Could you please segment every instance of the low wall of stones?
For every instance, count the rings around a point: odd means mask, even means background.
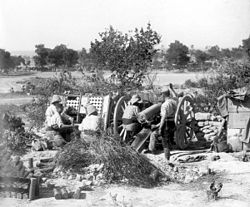
[[[209,142],[211,142],[218,138],[219,132],[223,124],[223,118],[220,116],[215,116],[210,113],[202,113],[200,112],[195,114],[196,125],[195,128],[195,133],[198,140],[205,140]]]

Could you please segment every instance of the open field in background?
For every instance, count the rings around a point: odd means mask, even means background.
[[[28,79],[37,77],[42,78],[50,78],[57,75],[59,73],[53,72],[38,72],[36,73],[32,73],[28,75],[10,76],[0,76],[0,93],[8,93],[11,87],[13,87],[14,91],[21,91],[21,86],[20,82],[30,80]],[[157,71],[157,76],[155,82],[156,85],[167,85],[171,83],[179,85],[184,83],[187,79],[195,80],[198,78],[203,76],[203,74],[201,73],[178,73],[161,71]],[[83,75],[79,72],[72,72],[73,77],[79,77],[79,78]],[[110,73],[105,73],[104,76],[106,78],[110,77]]]

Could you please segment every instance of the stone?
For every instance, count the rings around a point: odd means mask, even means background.
[[[211,114],[209,113],[205,113],[197,112],[199,113],[195,113],[195,119],[199,121],[200,120],[210,120],[211,116]]]
[[[179,172],[179,168],[176,166],[173,168],[174,172]]]
[[[189,174],[188,174],[185,176],[184,183],[189,183],[193,181],[193,176],[192,176]]]
[[[93,181],[87,180],[83,180],[82,182],[83,186],[88,186],[92,185]]]
[[[74,176],[73,175],[69,175],[67,179],[69,180],[73,180],[74,178]]]
[[[81,182],[83,178],[82,175],[78,174],[76,176],[76,180],[80,182]]]
[[[209,174],[210,171],[208,167],[206,166],[201,166],[199,169],[199,174],[202,176]]]
[[[96,180],[100,180],[103,179],[103,175],[104,174],[100,173],[96,176]]]
[[[203,127],[204,126],[204,122],[202,121],[200,121],[196,124],[200,127]]]
[[[94,176],[93,173],[91,173],[86,175],[85,174],[85,179],[89,180],[93,180]]]

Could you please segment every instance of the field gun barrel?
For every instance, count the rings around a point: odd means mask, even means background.
[[[147,108],[139,113],[137,118],[140,123],[144,123],[148,121],[152,121],[152,120],[155,116],[156,115],[160,113],[161,103],[157,103],[159,104],[155,104]]]

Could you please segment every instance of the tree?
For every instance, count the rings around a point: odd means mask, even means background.
[[[193,53],[195,57],[197,63],[202,65],[203,64],[209,59],[209,55],[205,52],[200,50],[194,50]]]
[[[234,60],[238,59],[242,59],[244,55],[244,49],[240,46],[237,48],[232,48],[230,52],[231,52],[231,55],[232,59],[236,59]]]
[[[91,58],[91,56],[87,51],[85,48],[81,48],[83,49],[79,52],[79,57],[78,61],[80,65],[82,71],[85,70],[90,71],[93,66],[93,62]]]
[[[0,49],[0,68],[5,70],[10,68],[11,66],[12,68],[11,57],[11,56],[9,52],[4,50],[5,49]]]
[[[51,50],[48,56],[48,62],[55,65],[56,67],[61,66],[67,67],[71,67],[76,64],[78,59],[78,55],[77,51],[73,50],[74,49],[69,49],[63,44],[56,46],[55,48]]]
[[[167,51],[167,59],[170,64],[175,64],[179,66],[182,66],[187,64],[189,60],[189,56],[188,55],[189,51],[188,47],[178,41],[174,41],[176,42],[170,44],[169,47],[169,49]]]
[[[210,59],[219,60],[221,59],[221,52],[219,46],[216,45],[211,47],[207,50],[207,52],[210,56]]]
[[[243,48],[247,54],[250,59],[250,35],[247,39],[243,40],[242,39],[243,47]]]
[[[11,56],[10,52],[3,50],[5,49],[0,49],[0,67],[2,70],[3,68],[5,72],[8,72],[8,69],[14,68],[22,63],[23,63],[24,65],[25,61],[21,56]]]
[[[117,75],[117,78],[121,81],[122,85],[130,84],[141,85],[142,80],[144,75],[151,63],[153,57],[157,51],[154,46],[160,43],[160,35],[155,31],[153,31],[149,23],[145,31],[142,27],[140,30],[136,28],[133,33],[125,34],[119,31],[116,31],[112,26],[107,30],[99,34],[100,40],[96,39],[93,43],[91,41],[90,56],[96,68],[108,70],[115,71]]]
[[[13,64],[15,67],[21,64],[21,63],[25,64],[25,59],[21,56],[11,56],[11,57]]]
[[[34,56],[34,59],[36,66],[41,67],[41,68],[45,66],[45,64],[46,66],[48,62],[48,58],[50,51],[50,49],[49,48],[45,48],[44,44],[40,44],[35,46],[36,48],[35,53],[36,51],[36,54],[38,55]]]

